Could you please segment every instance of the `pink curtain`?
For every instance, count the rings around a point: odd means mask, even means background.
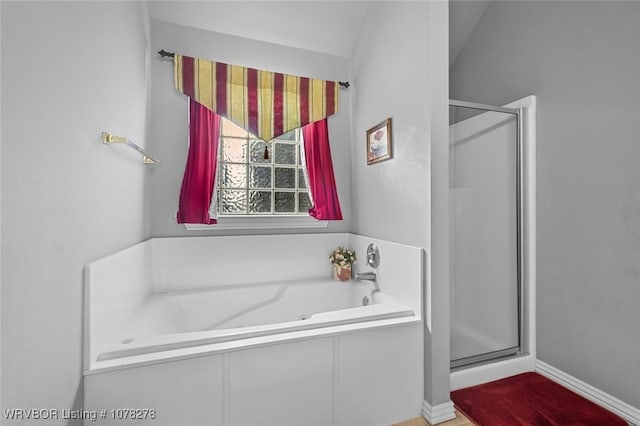
[[[220,117],[204,106],[190,99],[190,134],[188,156],[181,189],[177,217],[178,223],[210,224],[217,223],[216,219],[210,218],[209,209],[215,181],[220,125]]]
[[[304,143],[306,165],[309,182],[310,190],[314,205],[309,211],[309,215],[319,220],[342,220],[342,214],[337,192],[331,156],[328,133],[327,118],[308,124],[302,127]]]

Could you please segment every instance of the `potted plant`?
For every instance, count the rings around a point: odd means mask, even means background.
[[[332,252],[329,258],[331,263],[334,267],[334,279],[342,281],[346,281],[351,279],[352,264],[356,262],[356,256],[355,251],[340,246]]]

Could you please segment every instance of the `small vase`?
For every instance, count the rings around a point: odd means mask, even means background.
[[[336,265],[334,265],[334,278],[337,280],[343,281],[347,281],[351,279],[351,265],[342,266]]]

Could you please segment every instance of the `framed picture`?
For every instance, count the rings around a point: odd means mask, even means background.
[[[387,118],[387,119],[368,130],[366,135],[367,143],[367,165],[369,165],[386,160],[391,159],[393,155],[392,142],[392,118]]]

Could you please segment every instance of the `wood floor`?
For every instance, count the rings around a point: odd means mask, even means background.
[[[446,422],[440,424],[437,426],[473,426],[474,424],[457,410],[455,410],[456,418]],[[413,419],[392,425],[393,426],[431,426],[424,418],[420,417],[420,418]]]

